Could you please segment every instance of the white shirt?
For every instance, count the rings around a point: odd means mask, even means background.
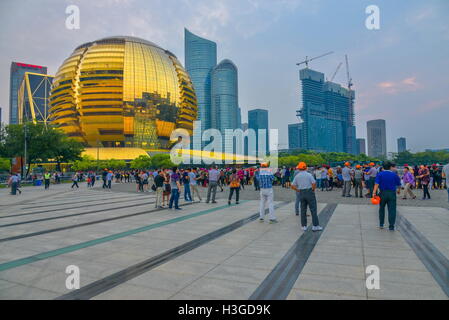
[[[295,177],[293,180],[292,184],[300,190],[305,189],[310,189],[312,188],[312,184],[316,183],[316,182],[312,175],[306,171],[300,171]]]

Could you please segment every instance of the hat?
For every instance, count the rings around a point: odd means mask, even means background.
[[[345,166],[350,166],[350,163],[349,162],[345,162]]]
[[[304,162],[299,162],[297,166],[297,169],[301,170],[305,170],[307,167],[306,163]]]
[[[357,164],[356,167],[357,169],[361,168],[361,165]]]

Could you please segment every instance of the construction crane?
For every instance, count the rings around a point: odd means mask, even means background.
[[[314,60],[328,55],[334,53],[333,51],[326,53],[322,55],[309,59],[308,60],[308,56],[305,57],[307,58],[303,61],[295,64],[298,66],[302,64],[305,64],[306,68],[308,68],[308,63]]]
[[[340,68],[343,63],[341,62],[340,62],[331,78],[330,79],[329,81],[332,82],[334,79]]]
[[[346,69],[347,75],[347,79],[348,83],[347,84],[348,90],[351,90],[352,85],[353,87],[352,78],[350,77],[349,68],[348,57],[345,53]]]

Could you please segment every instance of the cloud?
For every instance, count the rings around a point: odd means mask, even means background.
[[[422,87],[418,84],[415,76],[412,77],[409,77],[402,80],[396,81],[386,81],[378,83],[377,86],[379,88],[385,93],[390,94],[395,94],[399,93],[415,91]]]

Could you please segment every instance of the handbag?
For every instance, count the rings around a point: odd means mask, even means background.
[[[151,188],[153,191],[156,191],[157,189],[154,183]]]

